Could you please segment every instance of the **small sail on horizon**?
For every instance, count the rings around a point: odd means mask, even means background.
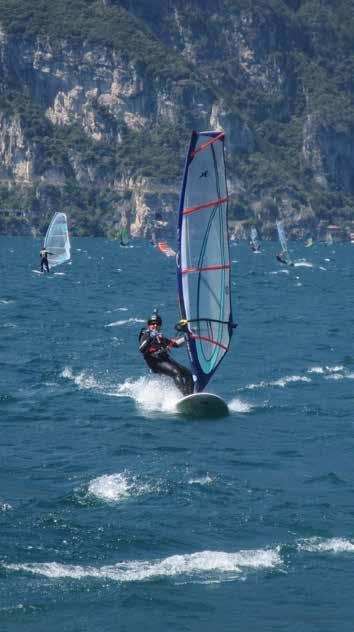
[[[122,226],[119,236],[121,246],[126,246],[129,244],[129,240],[127,228],[124,226]]]
[[[277,220],[276,223],[278,234],[279,241],[281,245],[282,250],[281,255],[282,255],[286,258],[286,262],[291,265],[291,259],[289,253],[288,254],[287,240],[285,232],[284,225],[282,220]]]
[[[48,256],[48,260],[50,268],[57,266],[70,260],[71,256],[71,247],[67,223],[67,217],[65,213],[57,212],[54,215],[47,231],[44,243],[44,248],[50,253]]]
[[[227,214],[228,202],[224,155],[224,132],[217,131],[193,132],[187,154],[180,197],[178,236],[177,274],[181,319],[185,321],[187,346],[195,384],[195,392],[202,392],[229,349],[233,328],[231,297],[231,268],[230,264]]]
[[[333,244],[333,238],[331,233],[329,232],[328,231],[325,238],[325,242],[327,246],[332,246]]]
[[[257,229],[254,227],[252,227],[250,232],[251,246],[253,252],[260,252],[260,243]]]

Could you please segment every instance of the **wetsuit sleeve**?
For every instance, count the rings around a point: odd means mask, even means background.
[[[144,353],[148,350],[150,343],[150,337],[149,333],[145,332],[147,333],[143,333],[140,338],[139,351],[143,353]]]

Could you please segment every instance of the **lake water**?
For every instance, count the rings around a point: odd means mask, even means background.
[[[127,249],[104,239],[73,239],[72,265],[61,266],[49,275],[37,274],[39,240],[1,237],[0,242],[0,427],[0,628],[2,632],[141,632],[276,632],[352,632],[354,628],[354,341],[354,245],[291,245],[294,268],[282,268],[276,261],[277,244],[265,241],[262,254],[254,255],[246,244],[231,246],[234,316],[239,325],[228,354],[210,384],[210,390],[226,398],[232,414],[227,419],[209,421],[181,420],[174,408],[179,395],[172,383],[151,377],[137,348],[137,336],[152,308],[158,307],[164,319],[164,334],[172,336],[178,310],[174,261],[140,240]],[[185,350],[176,350],[173,357],[187,364]]]

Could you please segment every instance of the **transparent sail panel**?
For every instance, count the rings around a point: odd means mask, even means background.
[[[56,213],[53,218],[47,232],[44,243],[44,248],[49,251],[48,259],[50,267],[54,267],[70,260],[71,252],[70,242],[67,224],[67,218],[65,213]]]
[[[193,134],[181,195],[179,249],[178,267],[181,310],[183,316],[188,322],[188,343],[192,367],[197,379],[197,390],[202,390],[228,350],[231,333],[231,302],[230,269],[227,222],[227,190],[225,172],[223,135],[218,132]]]

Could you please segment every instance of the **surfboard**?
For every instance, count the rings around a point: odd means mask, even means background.
[[[229,410],[225,401],[220,397],[214,394],[203,392],[199,393],[188,395],[177,402],[177,411],[182,415],[187,417],[202,418],[208,419],[213,418],[220,418],[229,415]]]

